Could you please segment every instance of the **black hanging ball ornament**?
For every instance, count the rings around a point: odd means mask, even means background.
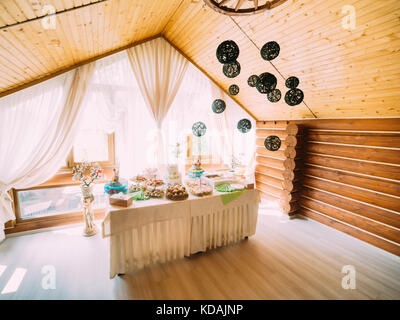
[[[263,94],[266,94],[271,91],[264,85],[264,84],[259,81],[258,83],[257,81],[256,87],[259,92]]]
[[[289,77],[285,82],[286,87],[290,89],[296,89],[299,84],[299,79],[297,77],[291,76],[293,77]]]
[[[277,84],[277,80],[275,76],[273,74],[266,72],[267,73],[263,73],[259,76],[259,80],[256,85],[257,90],[261,93],[266,94],[271,91],[275,89]]]
[[[265,139],[264,144],[265,148],[270,151],[275,151],[279,150],[279,149],[281,145],[281,141],[279,137],[275,136],[271,135],[273,136],[269,136]]]
[[[272,41],[265,44],[264,44],[260,51],[261,57],[265,60],[269,61],[274,59],[278,56],[280,51],[280,47],[278,43],[274,41]]]
[[[219,114],[223,112],[225,110],[226,106],[225,102],[221,99],[215,99],[212,104],[212,108],[213,112]]]
[[[281,98],[281,91],[279,89],[275,89],[267,93],[267,97],[269,101],[274,103],[278,102]]]
[[[240,73],[241,67],[238,61],[234,61],[234,62],[226,64],[223,65],[223,72],[225,76],[229,78],[233,78],[239,75]]]
[[[255,87],[259,80],[259,77],[256,75],[251,75],[248,79],[247,81],[249,86],[251,87]]]
[[[206,132],[207,128],[205,124],[202,122],[195,122],[192,127],[192,131],[195,136],[199,137],[203,136]]]
[[[223,42],[218,46],[216,53],[217,58],[220,63],[225,64],[235,62],[239,55],[239,48],[235,42],[231,40],[227,40]]]
[[[246,133],[250,131],[252,126],[251,123],[251,121],[247,119],[242,119],[238,122],[237,126],[238,130],[242,133]]]
[[[304,95],[303,91],[299,89],[295,88],[297,89],[292,89],[286,92],[285,97],[285,102],[290,106],[294,106],[299,104],[303,101]]]
[[[235,84],[234,84],[230,86],[229,89],[229,94],[234,96],[238,94],[240,89],[238,88],[240,87]]]

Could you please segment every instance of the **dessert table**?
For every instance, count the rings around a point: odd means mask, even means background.
[[[221,193],[214,191],[213,195],[201,197],[190,195],[187,200],[173,201],[166,199],[152,199],[141,201],[135,201],[129,208],[107,205],[105,218],[102,224],[103,238],[110,238],[110,278],[158,262],[162,263],[187,256],[199,252],[237,242],[245,238],[255,234],[260,198],[257,190],[252,189],[228,193]]]

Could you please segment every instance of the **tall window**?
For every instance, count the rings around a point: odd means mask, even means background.
[[[79,131],[77,132],[71,152],[67,159],[66,164],[67,168],[71,168],[76,164],[84,161],[93,162],[98,162],[102,167],[113,166],[115,163],[115,133],[109,133],[103,128],[96,115],[97,111],[95,101],[89,101],[90,102],[82,116],[82,120]]]
[[[115,163],[115,137],[114,133],[107,133],[101,126],[95,117],[96,113],[96,104],[90,102],[82,116],[80,129],[77,133],[72,149],[66,161],[66,166],[60,169],[59,173],[44,185],[24,190],[16,190],[14,194],[15,200],[17,221],[21,222],[29,220],[42,220],[56,218],[73,213],[78,213],[82,210],[81,199],[81,194],[79,183],[72,181],[71,168],[78,163],[85,161],[93,162],[97,162],[105,169],[113,167]],[[104,183],[99,183],[94,186],[95,201],[93,205],[94,210],[105,208],[105,204],[106,198],[104,192]]]

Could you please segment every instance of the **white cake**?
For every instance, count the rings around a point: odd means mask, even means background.
[[[178,165],[174,164],[170,165],[169,164],[167,168],[168,172],[168,184],[172,185],[177,184],[181,184],[181,174],[180,174],[178,169]]]

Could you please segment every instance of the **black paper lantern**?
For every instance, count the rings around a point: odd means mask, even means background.
[[[269,61],[274,59],[278,56],[280,51],[280,47],[278,43],[274,41],[272,41],[265,44],[264,44],[260,51],[261,57],[265,60]]]
[[[235,62],[224,64],[223,67],[223,72],[225,76],[229,78],[233,78],[240,74],[241,67],[238,61],[233,61]]]
[[[216,53],[217,58],[220,63],[225,64],[235,62],[239,55],[239,48],[235,42],[231,40],[227,40],[223,42],[218,46]]]
[[[249,86],[251,87],[255,87],[258,81],[259,81],[259,77],[256,75],[251,75],[248,79],[247,81]]]
[[[269,101],[274,103],[278,102],[281,98],[281,91],[279,89],[275,89],[267,93],[267,97]]]
[[[259,80],[256,85],[257,90],[261,93],[266,94],[275,89],[277,84],[277,80],[275,76],[273,74],[266,72],[267,73],[263,73],[259,76]]]
[[[300,104],[303,100],[304,96],[304,94],[302,90],[295,88],[297,89],[292,89],[286,92],[285,97],[285,101],[288,105],[293,106]]]
[[[213,112],[219,114],[223,112],[225,110],[226,106],[225,102],[221,99],[215,99],[212,104],[212,108]]]
[[[192,131],[195,136],[199,137],[203,136],[206,132],[207,128],[205,124],[202,122],[195,122],[192,127]]]
[[[234,96],[238,94],[240,89],[238,88],[240,87],[235,84],[234,84],[229,87],[229,91],[230,95],[233,95]]]
[[[267,150],[271,151],[275,151],[279,150],[279,149],[281,145],[281,141],[279,137],[275,136],[272,135],[267,137],[264,142],[264,146],[265,146]]]
[[[251,123],[251,121],[247,119],[242,119],[238,122],[237,126],[238,130],[243,133],[246,133],[250,131],[252,126]]]
[[[296,89],[299,84],[299,79],[297,77],[291,76],[293,77],[289,77],[285,82],[286,87],[290,89]]]

